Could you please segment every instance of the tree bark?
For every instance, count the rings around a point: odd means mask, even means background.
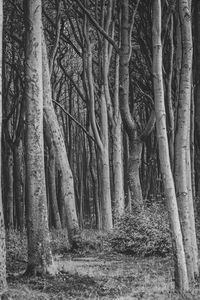
[[[161,32],[161,0],[153,0],[153,30],[152,34],[153,50],[153,76],[154,92],[155,102],[156,122],[157,134],[159,149],[159,155],[162,175],[164,186],[165,194],[167,199],[170,222],[172,233],[175,261],[175,280],[176,288],[180,289],[183,292],[187,291],[189,288],[185,255],[184,251],[183,242],[180,224],[179,220],[178,209],[176,199],[174,183],[171,169],[169,152],[167,135],[166,124],[166,116],[164,100],[163,78],[162,71],[162,55]]]
[[[1,161],[2,153],[1,141],[2,139],[2,57],[3,49],[2,45],[3,41],[3,1],[0,1],[0,293],[2,293],[7,287],[6,274],[6,250],[5,237],[4,218],[2,200],[2,184],[1,180],[2,174],[1,175],[2,165]]]
[[[56,155],[56,159],[58,163],[60,171],[61,189],[61,196],[63,197],[65,204],[67,218],[67,222],[69,234],[69,239],[73,236],[79,228],[77,215],[76,211],[74,191],[74,183],[71,169],[69,163],[68,159],[64,140],[58,121],[53,105],[52,100],[52,93],[51,89],[49,69],[47,55],[46,46],[45,41],[43,36],[43,43],[42,50],[43,54],[42,58],[43,70],[43,86],[44,108],[44,115],[45,129],[49,131],[52,138],[55,149]]]
[[[197,268],[194,257],[194,247],[191,246],[195,244],[194,238],[195,232],[193,216],[193,201],[192,196],[189,192],[188,187],[188,181],[187,174],[189,171],[191,177],[191,168],[187,169],[191,164],[187,165],[189,147],[188,143],[190,139],[188,136],[188,128],[190,128],[190,118],[191,96],[191,86],[192,64],[192,54],[193,48],[191,24],[191,16],[188,1],[180,0],[179,3],[179,10],[181,31],[182,51],[182,58],[181,69],[180,84],[178,104],[177,125],[175,140],[175,180],[177,199],[179,209],[179,213],[183,236],[186,259],[188,275],[188,279],[192,282],[194,279]]]
[[[43,96],[42,73],[42,42],[41,38],[42,20],[42,6],[40,0],[28,0],[26,4],[28,22],[26,30],[26,60],[25,77],[26,81],[25,85],[26,107],[26,190],[27,204],[28,202],[27,213],[28,253],[28,264],[26,272],[29,275],[43,274],[53,271],[53,260],[50,245],[50,238],[48,226],[48,221],[47,202],[45,180],[44,155],[43,121]]]
[[[15,204],[16,208],[17,227],[21,232],[24,228],[25,213],[24,200],[24,172],[23,151],[23,147],[21,139],[18,144],[14,145],[13,150],[13,165],[14,195]]]
[[[129,159],[129,185],[131,193],[131,200],[133,204],[137,210],[143,210],[143,199],[141,189],[141,185],[139,175],[139,170],[141,151],[141,142],[138,136],[137,127],[135,122],[131,114],[129,104],[129,70],[130,50],[129,11],[129,0],[125,0],[121,2],[121,42],[120,57],[119,80],[119,91],[120,107],[121,115],[124,127],[128,135],[130,143],[129,154],[130,154]]]

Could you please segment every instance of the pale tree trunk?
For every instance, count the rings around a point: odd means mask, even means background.
[[[183,234],[184,245],[187,267],[189,281],[193,281],[195,277],[197,268],[193,250],[196,246],[192,247],[195,243],[194,238],[196,234],[194,225],[193,203],[192,194],[188,190],[188,183],[187,172],[190,172],[191,177],[191,164],[187,165],[188,153],[189,148],[188,128],[190,128],[190,116],[191,94],[192,56],[193,46],[192,42],[191,19],[190,10],[188,6],[188,1],[180,0],[179,3],[179,10],[181,29],[182,53],[180,84],[178,103],[177,128],[175,139],[175,180],[177,199],[177,203],[178,203],[180,220]],[[190,167],[188,171],[188,166]]]
[[[144,207],[143,198],[141,185],[139,171],[141,163],[142,146],[142,142],[137,138],[136,139],[130,135],[129,140],[129,167],[128,165],[129,171],[128,170],[129,177],[128,179],[130,191],[132,201],[133,211],[139,211],[143,210]]]
[[[56,169],[55,152],[53,142],[51,136],[47,133],[50,133],[44,128],[45,137],[45,141],[47,145],[49,151],[48,166],[47,165],[48,173],[48,179],[49,199],[49,204],[51,208],[53,219],[53,223],[56,229],[60,229],[62,228],[60,216],[59,212],[57,199],[56,182]]]
[[[187,156],[186,160],[187,166],[187,182],[188,196],[189,212],[191,231],[191,244],[193,253],[192,262],[193,260],[194,275],[197,279],[199,275],[198,264],[198,251],[196,235],[195,221],[194,212],[193,193],[192,188],[192,178],[191,159],[190,139],[190,126],[188,126],[188,130],[187,139],[188,139],[187,144]],[[190,122],[190,117],[189,119],[189,124]]]
[[[113,190],[114,214],[115,218],[121,217],[124,212],[124,197],[123,174],[122,149],[122,134],[121,130],[122,126],[121,116],[119,108],[119,54],[116,55],[115,70],[115,82],[113,102],[112,104],[109,86],[109,71],[112,48],[109,44],[105,38],[103,45],[103,75],[104,89],[107,107],[108,115],[111,127],[112,132],[113,150]],[[112,14],[114,7],[114,0],[109,0],[107,6],[107,12],[105,26],[104,31],[109,35],[112,27],[113,30]]]
[[[44,155],[43,121],[43,97],[42,74],[42,42],[41,38],[42,20],[42,6],[40,0],[29,0],[26,4],[28,22],[27,25],[26,50],[26,65],[25,74],[26,84],[25,88],[26,96],[26,176],[26,194],[28,206],[27,211],[28,255],[28,264],[26,273],[29,275],[43,274],[49,272],[53,272],[53,260],[50,245],[50,237],[48,225],[47,199],[46,194],[45,178]]]
[[[153,0],[153,30],[152,34],[153,48],[153,76],[154,92],[155,102],[156,122],[157,134],[159,149],[159,155],[162,175],[164,186],[165,193],[167,200],[173,243],[175,259],[175,280],[176,288],[180,289],[183,292],[187,291],[189,288],[185,255],[184,251],[183,242],[178,212],[174,183],[171,169],[167,135],[166,124],[166,116],[164,100],[163,78],[162,71],[162,55],[161,32],[161,0]]]
[[[113,227],[112,215],[111,200],[110,176],[109,163],[109,152],[108,131],[108,117],[107,106],[105,96],[104,88],[102,85],[101,90],[100,100],[101,106],[101,116],[100,114],[101,122],[101,138],[96,124],[95,107],[94,86],[92,68],[92,51],[90,41],[87,35],[87,72],[89,89],[90,97],[90,119],[92,130],[98,146],[98,152],[100,160],[101,170],[102,173],[101,178],[101,203],[102,225],[102,229],[109,232]]]
[[[120,56],[116,55],[116,60],[115,69],[116,67],[115,76],[115,93],[114,98],[113,121],[112,129],[113,147],[113,161],[114,193],[114,205],[115,217],[119,217],[123,215],[125,207],[124,190],[123,162],[122,157],[123,157],[122,144],[122,123],[121,116],[119,108],[119,57]]]
[[[103,146],[100,152],[101,168],[102,183],[101,187],[102,191],[101,205],[102,211],[102,229],[105,230],[111,230],[113,225],[112,220],[111,195],[110,180],[110,176],[109,155],[109,150],[108,129],[108,122],[107,107],[104,92],[102,88],[101,95],[101,120],[102,138],[102,142]]]
[[[196,157],[195,164],[196,184],[196,192],[197,206],[198,214],[200,214],[200,80],[199,82],[200,74],[200,3],[198,0],[195,4],[196,23],[195,30],[196,51],[195,52],[195,62],[196,76],[195,81],[196,85],[195,92],[195,132],[196,152],[195,159]]]
[[[74,182],[71,169],[69,163],[65,143],[52,102],[52,95],[50,79],[49,68],[45,41],[43,36],[43,44],[42,48],[43,56],[42,62],[43,66],[43,86],[44,108],[44,113],[45,129],[49,131],[52,138],[55,149],[56,157],[60,171],[61,189],[61,195],[64,200],[65,204],[67,218],[67,222],[69,234],[70,239],[75,234],[79,227],[75,203],[74,186]]]
[[[170,28],[169,37],[170,41],[169,50],[169,72],[167,80],[167,90],[166,94],[168,111],[169,132],[168,136],[169,140],[169,146],[171,165],[173,171],[174,169],[174,138],[175,128],[174,113],[172,95],[172,86],[173,74],[174,54],[174,45],[173,36],[174,26],[173,17],[174,19],[173,13],[170,18]]]
[[[2,195],[2,188],[1,175],[2,166],[1,162],[2,152],[1,142],[2,136],[2,56],[3,28],[3,1],[0,1],[0,293],[1,293],[7,288],[6,275],[6,252],[5,237],[4,218],[3,214]]]

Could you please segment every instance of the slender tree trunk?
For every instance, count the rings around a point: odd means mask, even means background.
[[[182,53],[181,73],[180,80],[180,86],[178,103],[177,126],[175,141],[175,178],[177,201],[179,209],[179,213],[183,236],[185,253],[186,257],[188,276],[189,281],[194,281],[196,270],[198,269],[195,262],[193,249],[195,232],[193,216],[193,202],[192,195],[188,189],[188,182],[187,173],[190,172],[191,177],[191,168],[187,168],[191,166],[191,162],[187,165],[189,147],[188,128],[190,128],[190,117],[191,95],[192,55],[193,47],[191,25],[191,17],[188,5],[185,0],[179,0],[179,10],[181,29]]]
[[[159,149],[159,154],[161,169],[166,197],[167,199],[169,214],[173,243],[175,259],[175,280],[176,288],[180,289],[183,292],[187,291],[189,288],[185,255],[184,251],[183,242],[178,212],[174,183],[171,169],[169,153],[167,134],[166,125],[166,116],[164,100],[163,80],[162,69],[162,55],[161,32],[161,0],[153,0],[153,30],[152,34],[153,48],[153,78],[154,90],[155,104],[156,120],[157,134]]]
[[[109,152],[108,129],[108,118],[107,103],[106,103],[104,87],[101,86],[100,104],[101,113],[100,111],[101,125],[101,136],[100,136],[97,125],[96,121],[95,110],[95,103],[94,84],[93,80],[92,59],[92,50],[89,38],[87,38],[87,72],[89,88],[90,98],[90,117],[91,125],[96,142],[98,146],[99,154],[98,152],[100,165],[102,175],[101,178],[101,198],[100,196],[101,201],[102,225],[102,229],[108,231],[112,229],[113,225],[112,217],[111,196],[110,177],[109,156]]]
[[[2,52],[3,46],[2,48],[3,38],[3,1],[0,1],[0,293],[1,293],[7,288],[6,275],[6,252],[5,237],[4,218],[2,200],[2,184],[1,180],[2,174],[1,175],[2,165],[1,161],[2,153],[1,141],[2,139]]]
[[[170,41],[169,60],[170,63],[169,68],[169,72],[167,80],[167,100],[168,114],[169,132],[168,136],[169,140],[169,144],[170,158],[171,162],[172,170],[174,170],[174,135],[175,131],[174,114],[173,104],[172,95],[172,84],[173,74],[174,54],[174,49],[173,32],[174,30],[173,13],[170,18],[170,28],[169,37]]]
[[[133,210],[135,211],[139,211],[143,210],[144,206],[142,192],[140,180],[139,170],[141,162],[142,146],[142,142],[138,139],[134,139],[136,138],[129,137],[129,180],[129,186],[131,195]]]
[[[28,247],[28,264],[26,273],[29,275],[44,274],[42,273],[52,272],[53,260],[50,245],[50,238],[48,226],[48,221],[47,202],[45,180],[44,153],[43,122],[43,96],[42,73],[42,42],[41,38],[42,20],[42,6],[40,0],[28,0],[26,4],[28,24],[27,22],[26,55],[26,67],[25,71],[26,81],[26,86],[25,90],[26,94],[26,194],[28,206],[27,209],[28,214],[27,219]]]
[[[124,188],[123,167],[123,163],[122,156],[123,158],[122,137],[122,123],[120,111],[119,106],[119,57],[117,54],[116,58],[116,62],[115,67],[116,68],[115,75],[115,93],[114,98],[113,121],[112,129],[113,147],[113,175],[114,195],[114,199],[115,217],[119,217],[123,215],[125,207],[124,192]]]
[[[129,185],[131,193],[131,198],[133,197],[132,201],[134,206],[137,207],[137,210],[143,210],[143,199],[141,190],[141,186],[139,176],[139,170],[141,151],[141,142],[138,136],[137,127],[135,122],[130,111],[129,102],[129,63],[131,50],[130,47],[130,43],[129,8],[129,0],[121,1],[121,47],[120,56],[119,89],[120,108],[123,124],[125,129],[128,135],[130,143],[129,154]]]
[[[61,195],[64,199],[66,211],[69,235],[70,239],[79,228],[77,215],[76,211],[74,191],[74,183],[72,174],[68,159],[64,140],[57,118],[53,105],[52,100],[50,79],[48,62],[45,41],[43,36],[43,48],[42,46],[43,54],[43,85],[44,91],[43,89],[44,105],[44,115],[45,127],[50,133],[52,137],[53,143],[55,148],[56,156],[60,171],[61,189]]]
[[[109,153],[108,127],[108,123],[107,108],[104,92],[102,89],[101,94],[101,117],[102,139],[103,146],[100,151],[101,171],[101,176],[102,180],[101,184],[102,194],[101,202],[102,214],[102,229],[104,230],[108,230],[112,229],[113,226],[112,219],[111,196],[110,179]]]
[[[196,149],[195,161],[196,189],[196,193],[197,205],[198,215],[200,215],[200,80],[199,82],[200,74],[200,2],[198,1],[196,2],[195,3],[195,15],[196,19],[195,34],[196,47],[195,56],[195,68],[196,74],[195,81],[196,85],[195,92],[195,102],[194,100],[195,108],[195,139]]]
[[[14,227],[14,211],[13,184],[13,152],[9,145],[7,144],[5,148],[6,150],[6,157],[5,174],[5,187],[6,207],[6,211],[5,220],[6,228],[9,229],[13,229]]]
[[[55,156],[55,152],[52,144],[51,147],[49,149],[49,164],[48,168],[49,186],[49,202],[51,206],[54,225],[56,229],[61,229],[62,227],[60,217],[57,200],[56,185],[56,173]]]
[[[25,211],[24,202],[24,169],[22,141],[20,140],[18,144],[14,145],[13,150],[13,170],[14,190],[14,196],[16,208],[17,227],[21,232],[24,228]]]

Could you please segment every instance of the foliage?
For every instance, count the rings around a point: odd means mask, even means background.
[[[7,256],[6,254],[7,260],[7,269],[10,273],[15,272],[24,271],[26,266],[27,258],[27,240],[26,233],[25,231],[21,232],[20,232],[16,230],[10,230],[6,232],[6,246]]]
[[[150,207],[139,213],[125,213],[123,217],[117,220],[114,232],[110,238],[111,242],[111,246],[117,251],[122,253],[129,254],[145,256],[155,255],[164,256],[170,252],[171,248],[171,241],[167,216],[166,210],[162,209],[156,204],[155,204]]]
[[[66,253],[69,250],[70,246],[68,240],[68,235],[67,230],[63,229],[59,230],[51,230],[51,245],[52,253],[55,254],[55,253],[60,254]]]
[[[107,234],[96,230],[83,230],[73,238],[72,249],[72,251],[80,253],[85,254],[93,252],[100,252],[104,250],[108,247],[107,240]]]

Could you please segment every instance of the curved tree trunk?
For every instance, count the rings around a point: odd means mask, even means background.
[[[153,50],[153,78],[154,90],[155,104],[156,120],[157,134],[159,149],[159,155],[162,175],[164,186],[165,194],[167,199],[170,222],[171,227],[174,250],[175,260],[175,280],[176,288],[180,289],[183,292],[187,291],[189,288],[185,255],[184,251],[183,242],[178,212],[174,183],[171,168],[169,151],[167,134],[166,125],[166,116],[164,100],[163,78],[162,71],[162,55],[161,32],[161,0],[153,0],[153,30],[152,34]]]
[[[28,255],[28,264],[26,273],[29,275],[43,274],[52,271],[53,261],[50,245],[50,236],[48,226],[48,221],[47,202],[45,180],[44,155],[43,121],[43,97],[42,74],[42,43],[41,39],[42,17],[42,6],[40,0],[28,0],[26,4],[28,22],[27,25],[26,50],[26,67],[25,74],[26,84],[25,88],[26,98],[26,180],[26,194],[28,206],[27,211]]]
[[[65,143],[63,137],[52,102],[52,94],[51,89],[49,69],[45,41],[43,36],[43,47],[42,45],[43,59],[42,63],[43,65],[43,86],[44,108],[44,114],[45,130],[48,130],[52,138],[55,149],[56,155],[56,159],[58,163],[60,171],[61,187],[61,195],[63,198],[65,203],[69,235],[70,239],[79,228],[77,215],[76,211],[74,191],[74,183],[71,169],[69,163],[66,150]]]
[[[121,45],[120,58],[119,81],[119,90],[120,108],[123,124],[126,131],[128,135],[130,144],[129,145],[129,176],[129,185],[131,193],[131,199],[133,206],[137,207],[137,210],[143,210],[143,199],[141,189],[141,185],[139,175],[139,169],[141,153],[141,142],[138,136],[137,127],[135,122],[131,114],[129,104],[129,63],[131,50],[130,47],[130,35],[129,16],[129,0],[121,1]]]

